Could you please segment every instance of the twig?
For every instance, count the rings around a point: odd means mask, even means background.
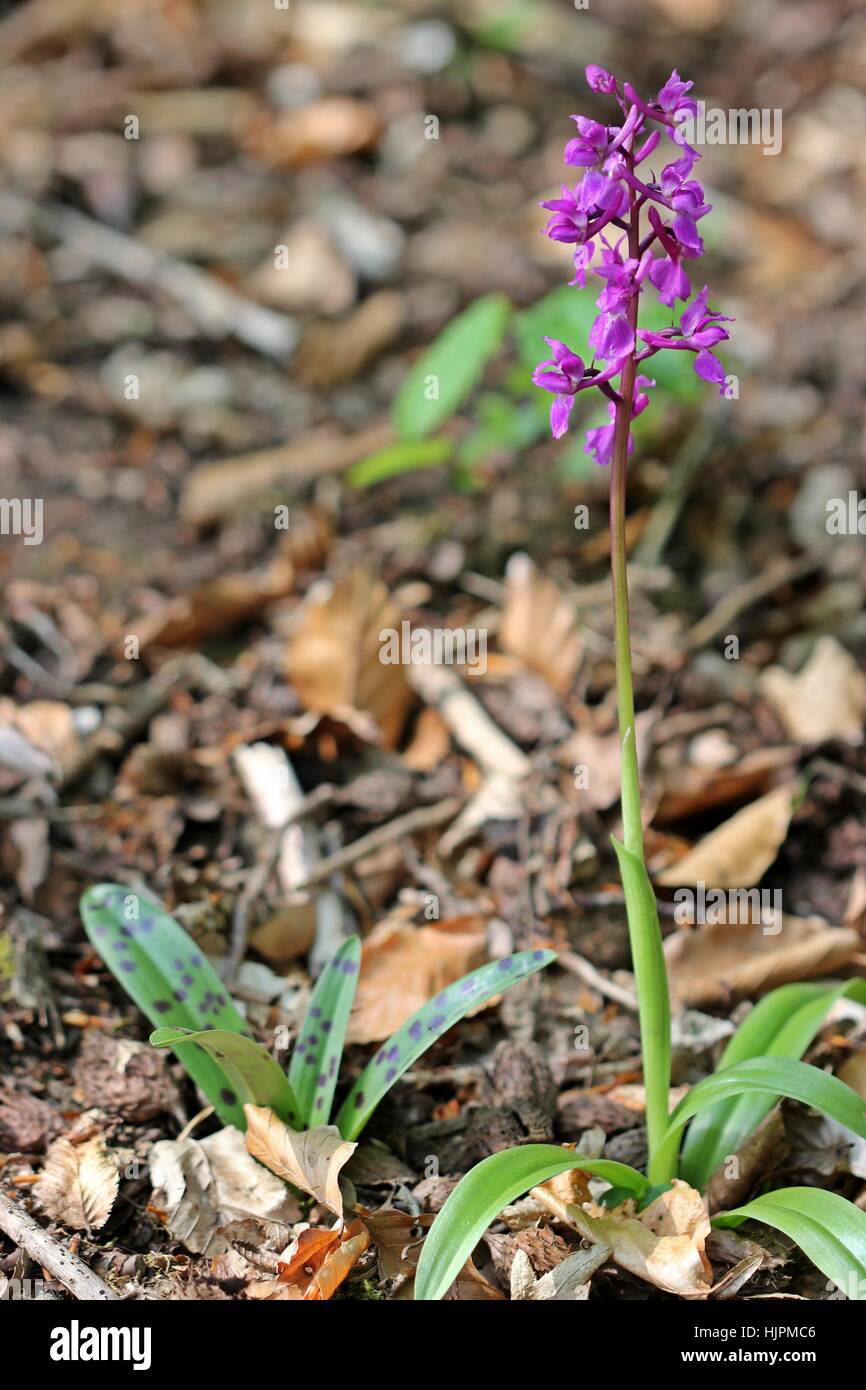
[[[306,879],[298,888],[305,889],[329,879],[331,875],[352,865],[374,853],[381,848],[417,831],[439,825],[453,819],[459,812],[463,803],[459,797],[450,797],[428,807],[417,808],[377,828],[323,859],[312,868]]]
[[[202,332],[214,337],[233,337],[261,354],[278,359],[288,358],[298,344],[299,330],[293,319],[246,299],[203,270],[156,251],[126,235],[72,209],[54,204],[38,205],[8,189],[3,192],[4,223],[13,227],[32,226],[70,246],[89,264],[100,267],[134,284],[160,289],[184,309]]]
[[[233,984],[247,947],[249,914],[255,901],[264,890],[273,871],[280,851],[283,830],[271,830],[265,837],[256,863],[249,874],[244,887],[238,898],[233,912],[230,949],[222,970],[222,977],[227,986]]]
[[[632,992],[610,980],[595,968],[591,963],[575,953],[565,951],[558,954],[557,963],[579,977],[588,986],[633,1012],[638,1011],[638,999]]]
[[[118,1295],[80,1259],[64,1247],[19,1206],[0,1192],[0,1226],[13,1242],[64,1285],[75,1298],[84,1301],[120,1301]]]
[[[802,557],[796,560],[782,559],[769,565],[766,570],[736,588],[721,599],[710,612],[695,625],[687,635],[687,645],[691,651],[704,646],[727,630],[732,622],[744,611],[763,599],[768,597],[784,585],[801,579],[819,567],[819,561],[811,557]]]
[[[436,708],[458,742],[488,774],[501,773],[516,779],[523,777],[531,770],[530,760],[496,725],[476,698],[453,671],[443,666],[415,662],[407,667],[407,679],[425,703]]]

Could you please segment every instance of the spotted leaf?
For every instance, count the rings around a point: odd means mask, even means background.
[[[348,1095],[337,1116],[336,1123],[342,1135],[349,1140],[357,1138],[375,1109],[392,1085],[437,1039],[462,1018],[480,1005],[553,961],[556,953],[540,949],[520,953],[494,961],[472,972],[448,987],[421,1008],[381,1046]]]
[[[123,886],[105,883],[92,886],[81,898],[81,915],[89,940],[135,1004],[154,1025],[197,1030],[215,1028],[240,1035],[246,1025],[212,967],[191,938],[158,903]],[[187,1048],[182,1059],[188,1073],[205,1094],[223,1121],[245,1131],[244,1112],[227,1072],[211,1055],[196,1048]]]
[[[183,1062],[194,1048],[201,1049],[218,1064],[231,1080],[231,1090],[226,1092],[226,1100],[230,1094],[245,1104],[271,1108],[287,1124],[297,1127],[301,1122],[301,1112],[288,1080],[277,1062],[257,1043],[241,1034],[224,1030],[207,1030],[195,1031],[174,1027],[156,1029],[150,1036],[150,1043],[157,1048],[172,1047]]]
[[[303,1122],[308,1125],[328,1124],[345,1036],[357,984],[361,947],[359,938],[353,935],[343,943],[320,975],[313,992],[302,1030],[292,1055],[289,1071],[289,1080],[300,1107]]]

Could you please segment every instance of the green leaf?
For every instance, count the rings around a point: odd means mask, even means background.
[[[837,1078],[800,1061],[779,1057],[749,1058],[717,1072],[698,1083],[690,1090],[673,1112],[667,1138],[673,1140],[692,1116],[714,1106],[717,1102],[746,1093],[761,1093],[772,1097],[785,1096],[825,1113],[861,1137],[866,1138],[866,1109],[860,1096]]]
[[[415,1281],[415,1300],[439,1300],[445,1294],[486,1229],[504,1207],[533,1187],[569,1170],[577,1169],[600,1177],[640,1199],[648,1187],[647,1179],[629,1166],[611,1160],[589,1159],[550,1144],[532,1144],[499,1152],[483,1160],[461,1179],[435,1218],[423,1244]]]
[[[675,1171],[675,1152],[673,1144],[664,1144],[667,1127],[671,1067],[670,1010],[667,976],[655,895],[643,862],[612,836],[612,841],[618,860],[625,898],[632,960],[639,1004],[639,1016],[646,1100],[646,1111],[650,1156],[650,1179],[665,1183]]]
[[[492,294],[478,300],[450,323],[410,369],[398,392],[394,405],[393,418],[398,433],[403,440],[418,439],[430,434],[455,413],[479,381],[488,362],[500,348],[512,306],[504,295]],[[431,378],[435,380],[436,393],[433,399],[428,399]]]
[[[155,1027],[166,1025],[195,1030],[214,1027],[233,1033],[243,1033],[246,1026],[214,970],[191,938],[159,904],[120,885],[102,882],[86,890],[79,907],[88,939],[126,992]],[[236,1098],[226,1099],[234,1091],[225,1070],[205,1053],[189,1048],[183,1061],[188,1073],[209,1099],[223,1122],[244,1130],[246,1126],[242,1108]]]
[[[175,1027],[160,1027],[150,1035],[150,1043],[157,1048],[172,1047],[186,1065],[188,1054],[195,1048],[199,1048],[216,1061],[229,1078],[233,1092],[240,1103],[269,1107],[287,1124],[296,1129],[302,1127],[302,1115],[289,1083],[280,1066],[259,1044],[238,1033],[219,1029],[194,1031]]]
[[[360,938],[353,936],[344,941],[318,978],[300,1035],[293,1051],[289,1071],[289,1080],[297,1098],[304,1121],[308,1124],[328,1124],[348,1022],[357,985],[361,946]]]
[[[833,986],[809,983],[786,985],[766,995],[751,1011],[729,1041],[720,1059],[717,1073],[756,1055],[799,1059],[811,1043],[832,1006],[842,997],[850,997],[866,1005],[866,980],[850,980]],[[763,1094],[747,1094],[724,1101],[697,1115],[689,1126],[682,1152],[681,1171],[687,1181],[703,1191],[713,1173],[729,1154],[733,1154],[754,1131],[776,1103],[777,1096]]]
[[[735,1227],[745,1220],[754,1219],[782,1232],[795,1241],[810,1260],[852,1300],[866,1302],[866,1213],[837,1194],[816,1188],[792,1187],[762,1195],[744,1206],[713,1218],[713,1226]]]
[[[420,1055],[459,1020],[490,998],[504,991],[556,959],[554,952],[540,949],[520,953],[484,965],[448,987],[424,1005],[382,1045],[348,1094],[336,1118],[336,1124],[346,1140],[355,1140],[386,1093]]]
[[[367,487],[405,473],[439,466],[449,461],[454,451],[453,441],[442,437],[429,440],[413,440],[397,443],[382,449],[353,465],[345,475],[347,483],[355,488]]]

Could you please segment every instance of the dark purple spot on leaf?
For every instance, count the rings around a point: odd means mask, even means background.
[[[315,1108],[318,1112],[323,1108],[323,1097],[318,1097],[315,1104]]]
[[[174,991],[174,997],[177,1002],[184,1002],[187,998],[187,992],[183,989]]]
[[[153,1007],[156,1012],[162,1014],[166,1013],[170,1010],[171,1006],[169,1002],[164,1000],[155,1000],[153,1003]]]
[[[316,1062],[316,1058],[313,1054],[309,1054],[305,1059],[305,1065],[314,1065]]]
[[[296,1049],[297,1053],[301,1056],[306,1050],[306,1042],[299,1042]]]
[[[330,1032],[332,1026],[330,1021],[324,1020],[321,1024],[322,1031],[326,1034]]]
[[[444,1024],[446,1020],[446,1016],[442,1014],[437,1014],[432,1018],[428,1027],[428,1031],[434,1031],[441,1028]]]
[[[357,963],[353,960],[344,960],[342,963],[342,969],[344,974],[349,975],[354,975],[357,971]]]
[[[399,1045],[395,1044],[388,1050],[387,1055],[388,1061],[396,1061],[399,1056]]]
[[[360,1091],[356,1094],[354,1104],[356,1109],[360,1109],[363,1104],[365,1099],[363,1091]]]
[[[544,956],[544,951],[540,949],[533,951],[533,960],[542,960]]]
[[[194,983],[194,977],[187,972],[182,975],[181,982],[185,987],[191,987]]]
[[[308,1036],[308,1042],[310,1046],[316,1046],[318,1043],[318,1038],[316,1034],[312,1034]]]
[[[438,995],[434,1001],[435,1004],[440,1007],[446,1003],[447,999],[447,992],[443,992]]]
[[[465,996],[472,994],[476,988],[476,981],[468,979],[461,984],[461,994]]]
[[[226,1105],[235,1105],[237,1102],[237,1098],[234,1092],[227,1088],[222,1088],[220,1091],[220,1097]]]
[[[197,967],[201,966],[203,962],[203,957],[198,953],[194,953],[190,960],[190,965],[193,967]]]
[[[320,1073],[317,1080],[317,1086],[321,1087],[325,1085],[328,1079],[325,1073]]]
[[[390,1067],[387,1071],[385,1075],[385,1079],[386,1083],[390,1083],[396,1077],[397,1073],[397,1069],[394,1067]]]
[[[505,972],[511,969],[512,965],[512,958],[509,956],[499,960],[498,965],[498,970]]]
[[[414,1022],[409,1029],[409,1036],[415,1040],[419,1039],[422,1035],[422,1022],[419,1020]]]
[[[320,1018],[322,1012],[320,1007],[313,1007],[310,1011],[310,1016],[316,1018]]]
[[[122,960],[120,963],[120,968],[126,973],[133,973],[137,968],[136,963],[130,960]]]
[[[383,1047],[377,1054],[375,1060],[376,1064],[380,1065],[384,1062],[386,1055],[385,1049]]]

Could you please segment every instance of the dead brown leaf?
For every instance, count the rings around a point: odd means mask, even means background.
[[[713,767],[685,766],[679,758],[675,767],[665,776],[661,795],[654,817],[654,823],[662,825],[690,817],[763,791],[774,774],[792,767],[797,757],[797,748],[781,746],[755,749],[731,765]]]
[[[656,875],[656,882],[663,886],[672,886],[703,883],[709,888],[745,888],[757,884],[776,857],[785,838],[794,809],[798,789],[795,783],[786,783],[774,789],[742,809],[700,841],[680,859]]]
[[[244,1108],[248,1124],[246,1143],[249,1153],[282,1179],[312,1196],[343,1220],[343,1199],[339,1185],[340,1171],[358,1146],[353,1142],[343,1140],[336,1126],[328,1125],[297,1132],[284,1125],[270,1109],[247,1104]]]
[[[688,1298],[705,1298],[712,1290],[712,1268],[705,1253],[705,1243],[710,1231],[710,1221],[703,1198],[683,1181],[675,1179],[670,1190],[660,1195],[640,1215],[635,1215],[633,1202],[628,1202],[611,1213],[593,1203],[588,1210],[559,1201],[544,1185],[531,1193],[557,1216],[593,1243],[603,1242],[610,1247],[614,1262],[634,1275],[666,1291]]]
[[[518,553],[511,556],[506,567],[506,596],[499,637],[504,650],[521,659],[527,667],[543,676],[558,694],[565,695],[571,688],[583,655],[583,642],[579,632],[576,605],[564,596],[554,581],[541,573],[526,554]]]
[[[334,586],[324,583],[309,594],[287,652],[287,675],[303,704],[311,710],[350,722],[354,714],[369,715],[375,722],[387,747],[394,747],[400,737],[413,697],[402,665],[384,663],[379,659],[384,629],[400,631],[401,613],[382,582],[365,570],[358,567]]]
[[[374,107],[368,103],[350,97],[335,96],[323,98],[292,111],[283,112],[276,116],[260,116],[251,123],[242,144],[246,153],[266,168],[295,167],[329,160],[356,153],[370,147],[379,135],[380,123]]]
[[[364,943],[356,1001],[348,1027],[347,1040],[354,1043],[377,1042],[388,1037],[428,1000],[485,960],[485,919],[479,915],[470,915],[416,928],[406,917],[415,914],[413,909],[398,911],[376,926]]]
[[[762,922],[723,922],[683,929],[665,942],[665,949],[672,994],[681,1005],[697,1007],[728,1001],[732,995],[753,995],[785,983],[832,973],[847,963],[859,948],[859,934],[848,928],[835,928],[819,917],[798,918],[783,913],[779,932],[779,919],[774,920],[769,934]]]
[[[221,576],[199,586],[186,595],[170,600],[154,614],[142,617],[133,627],[142,649],[152,646],[170,648],[196,647],[207,638],[226,632],[257,617],[270,603],[284,597],[291,591],[295,573],[294,566],[286,556],[278,556],[261,574],[238,573]]]
[[[109,1217],[118,1191],[119,1177],[116,1159],[109,1151],[101,1135],[96,1134],[78,1145],[65,1137],[57,1140],[50,1146],[42,1173],[34,1188],[35,1196],[46,1213],[53,1219],[69,1227],[90,1232],[99,1231]]]
[[[829,740],[840,740],[853,744],[862,744],[864,720],[866,713],[866,677],[851,654],[833,636],[825,636],[818,641],[807,662],[795,677],[781,667],[771,667],[762,673],[758,687],[776,713],[789,736],[802,744],[813,745]]]
[[[301,1216],[297,1200],[284,1184],[251,1158],[241,1133],[229,1126],[199,1142],[191,1138],[160,1141],[153,1146],[150,1158],[150,1173],[153,1191],[150,1207],[174,1238],[188,1250],[213,1257],[229,1250],[232,1224],[246,1223],[246,1241],[253,1244],[253,1232],[258,1230],[258,1242],[272,1239],[280,1230],[285,1241],[288,1227]]]

